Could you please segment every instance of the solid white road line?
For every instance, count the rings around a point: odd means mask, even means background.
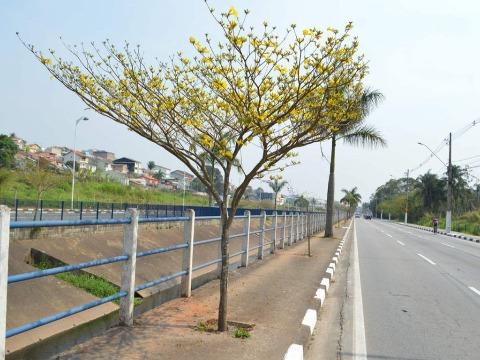
[[[431,260],[423,255],[418,253],[417,254],[417,255],[424,259],[426,261],[433,265],[436,265],[436,263]]]
[[[469,286],[469,289],[476,293],[478,295],[480,295],[480,290],[476,289],[475,287]]]
[[[365,331],[363,307],[362,293],[361,284],[359,263],[358,254],[358,246],[357,241],[356,226],[354,227],[353,248],[353,268],[354,272],[353,291],[354,300],[353,307],[353,346],[354,360],[367,359]]]
[[[447,244],[442,242],[441,244],[451,248],[455,248],[456,247],[449,244]]]
[[[402,242],[397,240],[397,243],[403,246],[404,246],[406,245]]]

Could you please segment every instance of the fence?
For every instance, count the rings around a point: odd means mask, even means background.
[[[187,297],[191,295],[193,273],[199,270],[221,262],[221,258],[215,258],[199,265],[193,266],[194,248],[207,244],[221,241],[220,237],[195,242],[195,223],[220,218],[215,216],[196,217],[194,209],[185,210],[185,216],[148,218],[139,216],[139,210],[134,208],[128,209],[128,217],[118,219],[27,221],[10,222],[10,208],[0,205],[0,360],[5,357],[5,338],[11,337],[114,300],[120,299],[119,323],[129,326],[133,324],[134,293],[181,277],[181,294]],[[113,257],[98,259],[80,263],[8,276],[8,258],[10,229],[30,227],[75,226],[91,225],[94,224],[120,224],[124,225],[123,253]],[[39,278],[119,262],[123,263],[120,290],[116,294],[87,303],[11,329],[6,330],[6,305],[8,284],[32,280]],[[274,253],[277,248],[283,248],[303,239],[324,228],[325,217],[323,213],[274,213],[269,215],[264,210],[258,215],[252,215],[248,209],[234,219],[243,219],[243,233],[230,235],[230,239],[244,237],[241,251],[230,254],[230,258],[241,256],[240,265],[247,268],[253,251],[258,260],[263,260],[266,250]],[[167,222],[178,221],[183,222],[183,243],[137,252],[138,224],[150,222]],[[183,258],[181,270],[141,284],[135,284],[136,261],[144,257],[174,251],[183,251]],[[259,230],[251,231],[251,218],[257,218],[261,221]],[[250,236],[258,233],[258,244],[250,248]],[[267,232],[272,232],[271,241],[265,242]],[[272,227],[266,228],[267,218],[271,219]],[[345,213],[338,213],[338,220],[345,218]],[[277,232],[281,233],[277,239]]]
[[[192,209],[196,212],[197,216],[220,216],[220,211],[218,207],[162,204],[110,203],[81,201],[75,202],[72,208],[69,201],[40,200],[40,201],[21,199],[1,199],[0,203],[9,206],[12,210],[12,218],[16,221],[69,220],[76,219],[80,220],[87,219],[107,219],[124,218],[128,216],[127,209],[131,208],[135,208],[139,210],[139,215],[147,218],[154,217],[170,217],[185,216],[185,209]],[[252,215],[259,215],[262,209],[242,208],[238,208],[235,215],[243,215],[244,211],[249,210]],[[271,209],[264,209],[269,216],[275,211]],[[300,213],[301,211],[294,210],[293,212]]]

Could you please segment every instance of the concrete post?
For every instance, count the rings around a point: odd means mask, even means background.
[[[301,217],[301,226],[300,239],[303,239],[304,237],[304,233],[305,229],[304,228],[304,224],[305,214],[302,214]]]
[[[187,297],[191,297],[191,289],[193,270],[193,262],[194,240],[195,216],[195,212],[191,209],[187,209],[184,214],[189,218],[184,223],[184,243],[189,245],[184,249],[182,270],[186,270],[188,272],[182,277],[181,284],[182,292],[182,296]]]
[[[131,222],[124,226],[123,247],[123,254],[128,256],[128,259],[123,264],[121,279],[121,290],[127,292],[127,296],[121,298],[119,316],[120,324],[127,326],[133,326],[134,295],[136,264],[137,243],[138,231],[138,210],[134,208],[130,208],[128,211]]]
[[[296,229],[295,242],[299,241],[300,237],[300,215],[301,214],[297,213],[296,225]]]
[[[264,257],[264,248],[265,232],[266,216],[266,212],[262,211],[260,215],[261,216],[260,221],[260,228],[261,232],[259,238],[258,259],[262,260]]]
[[[6,323],[7,301],[8,275],[8,266],[9,244],[10,220],[10,210],[8,207],[1,205],[0,208],[0,359],[5,359],[5,345]]]
[[[284,249],[285,245],[286,233],[287,220],[287,216],[286,211],[283,211],[283,223],[282,236],[282,240],[280,244],[280,248],[283,249]]]
[[[241,266],[246,267],[248,267],[249,253],[250,230],[250,223],[251,215],[249,209],[244,212],[245,219],[244,220],[243,233],[245,234],[244,241],[242,247],[242,251],[245,251],[244,252],[241,257]]]
[[[278,219],[278,216],[276,211],[274,212],[273,221],[273,233],[271,247],[271,253],[274,254],[276,250],[277,238]]]
[[[295,232],[294,231],[294,214],[292,211],[290,214],[291,225],[290,223],[290,234],[288,242],[288,245],[291,246],[294,241]]]

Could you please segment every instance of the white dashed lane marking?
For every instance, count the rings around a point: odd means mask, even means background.
[[[471,290],[478,295],[480,295],[480,290],[476,289],[475,287],[469,286],[470,291]]]
[[[404,246],[406,245],[402,242],[397,240],[397,243],[403,246]]]
[[[418,253],[417,254],[417,255],[426,261],[433,265],[436,265],[436,263],[431,260],[423,255]]]
[[[441,244],[448,247],[452,248],[456,248],[455,247],[449,244],[444,243],[442,242]]]

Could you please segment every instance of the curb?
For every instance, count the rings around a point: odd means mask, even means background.
[[[439,231],[436,233],[443,235],[456,238],[465,240],[473,242],[480,243],[480,239],[475,238],[471,237],[461,234],[456,234],[448,233],[444,231]],[[419,229],[425,231],[432,232],[433,234],[433,230],[431,228],[418,225],[408,224],[398,222],[398,224],[409,227]]]
[[[323,306],[330,287],[330,283],[334,278],[334,274],[336,269],[336,265],[340,259],[344,244],[354,220],[351,220],[349,225],[332,258],[323,276],[306,312],[301,323],[301,326],[295,342],[290,345],[283,358],[285,360],[303,360],[304,356],[304,348],[308,343],[314,331],[318,318],[318,312]]]

